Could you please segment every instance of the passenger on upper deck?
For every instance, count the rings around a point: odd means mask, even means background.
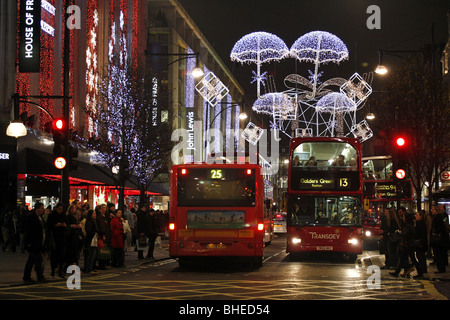
[[[335,166],[344,167],[346,166],[345,161],[345,157],[343,155],[339,155],[338,160],[337,158],[333,165]]]
[[[317,163],[314,156],[311,156],[307,162],[306,161],[305,166],[317,166]]]
[[[292,167],[293,166],[300,166],[300,163],[299,156],[297,154],[294,158]]]

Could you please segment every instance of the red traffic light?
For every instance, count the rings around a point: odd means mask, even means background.
[[[54,119],[52,122],[52,128],[55,130],[61,131],[66,129],[67,125],[66,126],[66,121],[64,119],[58,118],[59,119]]]
[[[400,147],[401,147],[405,146],[406,142],[406,140],[402,137],[400,137],[396,139],[396,145]]]

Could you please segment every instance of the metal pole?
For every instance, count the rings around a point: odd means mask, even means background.
[[[68,126],[69,120],[69,116],[70,112],[69,107],[70,81],[70,29],[66,25],[66,21],[69,16],[67,12],[68,7],[71,5],[72,0],[65,0],[64,13],[65,18],[63,22],[64,34],[64,42],[63,65],[63,113],[62,115]],[[69,164],[68,162],[64,169],[61,170],[61,201],[65,209],[67,209],[69,205],[70,197],[69,170]],[[67,134],[65,145],[66,143],[65,154],[66,161],[69,161],[69,138]]]

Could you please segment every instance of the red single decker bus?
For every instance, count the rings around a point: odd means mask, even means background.
[[[361,143],[357,139],[333,137],[303,137],[292,139],[290,143],[290,156],[287,199],[288,206],[287,221],[287,253],[296,253],[320,251],[345,253],[356,259],[357,254],[362,253],[362,241],[363,237],[361,221],[362,213],[362,195],[363,189],[361,167]]]
[[[259,266],[262,264],[265,241],[265,218],[269,214],[264,203],[264,188],[261,166],[254,164],[204,164],[195,164],[174,165],[171,169],[171,192],[169,229],[170,247],[169,251],[172,258],[177,258],[181,267],[187,261],[196,257],[250,257],[252,262]]]

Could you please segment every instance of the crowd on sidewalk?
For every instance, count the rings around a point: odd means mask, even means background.
[[[448,216],[445,205],[441,205],[437,206],[432,206],[430,213],[426,213],[424,210],[418,211],[415,215],[407,211],[404,207],[400,207],[398,211],[394,208],[386,209],[381,220],[380,253],[385,255],[386,259],[385,266],[382,268],[393,270],[390,274],[395,277],[402,276],[409,276],[416,269],[418,278],[423,277],[428,272],[427,263],[427,257],[433,259],[432,264],[436,265],[437,269],[436,273],[445,273],[448,265],[448,249],[450,245],[450,240],[449,235],[450,229]]]
[[[44,274],[45,258],[50,259],[51,276],[65,278],[67,266],[78,265],[81,257],[84,262],[82,269],[84,273],[95,273],[99,270],[103,270],[108,266],[115,268],[125,267],[124,262],[125,251],[134,249],[138,251],[138,259],[144,259],[144,250],[148,259],[153,259],[153,253],[156,242],[161,241],[160,234],[167,233],[168,217],[167,212],[156,211],[144,204],[123,212],[110,203],[96,206],[95,209],[90,209],[88,204],[82,204],[75,200],[66,211],[61,203],[56,204],[53,208],[45,208],[42,203],[36,202],[33,210],[29,211],[26,207],[9,207],[0,216],[1,229],[4,242],[1,250],[28,252],[28,258],[24,268],[23,282],[28,283],[36,282],[31,276],[34,267],[38,282],[46,281]]]

